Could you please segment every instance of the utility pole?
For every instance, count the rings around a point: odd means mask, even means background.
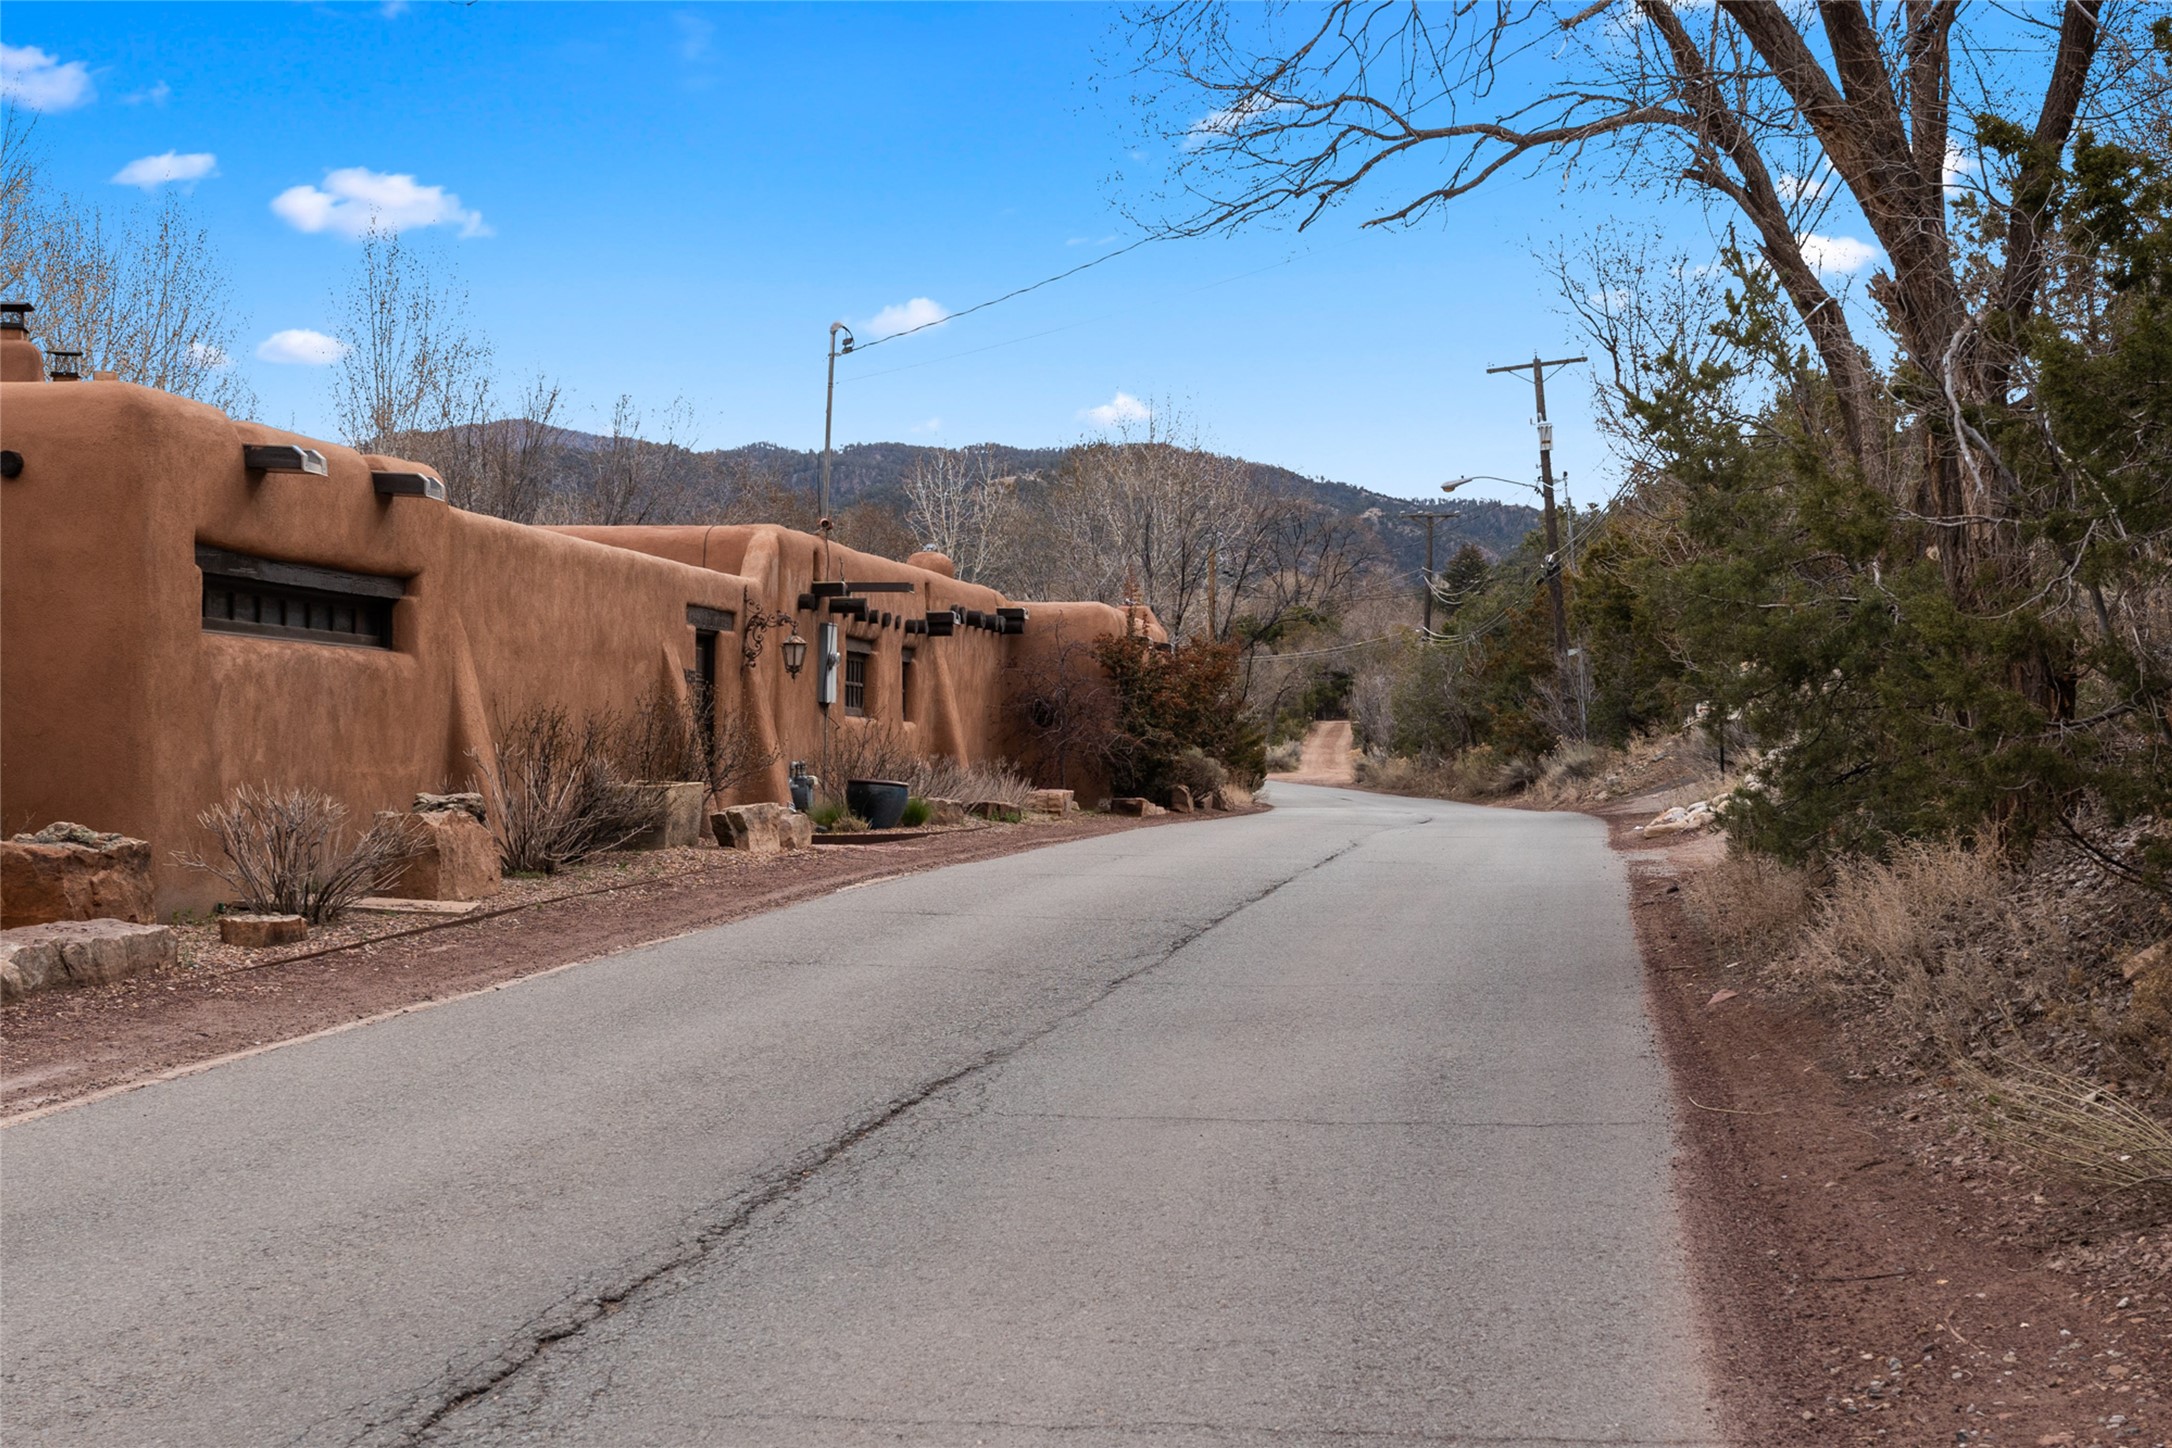
[[[1435,576],[1434,525],[1439,521],[1452,519],[1460,515],[1427,512],[1400,515],[1407,520],[1422,521],[1426,526],[1425,590],[1423,627],[1428,634],[1432,632]]]
[[[1540,448],[1540,459],[1546,545],[1548,550],[1547,571],[1557,663],[1565,670],[1568,656],[1568,643],[1560,545],[1551,462],[1552,427],[1546,416],[1544,380],[1546,370],[1586,362],[1586,356],[1558,359],[1542,359],[1535,354],[1531,362],[1488,368],[1488,374],[1530,371],[1534,385]]]
[[[843,321],[831,323],[829,330],[828,376],[826,394],[824,444],[821,458],[818,500],[818,528],[824,543],[824,576],[829,572],[829,543],[832,530],[830,495],[830,482],[834,404],[835,362],[840,354],[851,354],[855,344],[852,333]],[[845,334],[841,353],[837,337],[840,332]]]

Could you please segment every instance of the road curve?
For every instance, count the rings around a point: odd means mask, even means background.
[[[1122,834],[879,883],[24,1123],[0,1133],[0,1416],[11,1444],[139,1444],[1717,1444],[1669,1192],[1670,1102],[1644,1014],[1623,876],[1596,821],[1277,784],[1272,813]]]

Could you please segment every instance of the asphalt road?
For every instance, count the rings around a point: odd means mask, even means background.
[[[0,1436],[27,1444],[1447,1444],[1717,1443],[1669,1193],[1670,1105],[1643,1008],[1622,872],[1594,821],[1277,785],[1272,813],[1131,832],[875,884],[24,1123],[0,1136]]]

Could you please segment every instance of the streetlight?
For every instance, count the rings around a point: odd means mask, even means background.
[[[824,447],[821,461],[818,506],[818,526],[825,543],[825,574],[828,563],[827,545],[832,527],[830,512],[830,476],[832,449],[832,425],[834,410],[835,363],[839,355],[848,355],[854,350],[855,340],[848,326],[843,321],[835,321],[829,327],[828,379],[826,395]],[[839,345],[840,332],[843,336],[842,349]]]

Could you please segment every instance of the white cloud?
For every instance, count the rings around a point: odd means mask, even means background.
[[[362,166],[329,170],[323,187],[297,184],[276,196],[270,209],[298,230],[311,233],[328,231],[359,238],[374,225],[393,231],[440,225],[456,225],[462,238],[492,235],[480,214],[465,208],[457,195],[438,185],[420,185],[412,174],[375,172]]]
[[[225,370],[233,365],[231,357],[222,349],[214,345],[198,341],[192,341],[189,345],[189,353],[193,361],[212,370]]]
[[[84,105],[96,97],[86,64],[80,61],[60,62],[57,57],[33,46],[13,46],[0,43],[0,98],[36,111],[61,111]]]
[[[258,345],[255,356],[265,361],[282,364],[317,366],[331,365],[339,360],[347,350],[347,345],[336,338],[317,331],[296,328],[277,331]]]
[[[132,106],[147,104],[163,108],[173,92],[168,82],[161,80],[146,89],[125,94],[120,98],[123,104]]]
[[[1118,390],[1110,402],[1084,410],[1080,415],[1102,427],[1109,427],[1149,420],[1153,415],[1151,407],[1136,397]]]
[[[1784,173],[1775,181],[1775,188],[1784,200],[1795,202],[1815,200],[1823,196],[1828,188],[1828,183],[1820,179],[1798,177],[1791,173]]]
[[[1798,238],[1804,260],[1816,271],[1824,275],[1851,274],[1862,270],[1876,261],[1881,253],[1872,244],[1848,236],[1825,236],[1810,232]]]
[[[1083,236],[1067,238],[1064,244],[1067,248],[1085,245],[1093,245],[1098,246],[1107,245],[1118,239],[1112,234],[1098,238],[1092,238]]]
[[[179,153],[169,151],[159,155],[142,157],[125,165],[111,179],[112,184],[129,185],[149,191],[168,183],[188,184],[217,174],[215,153]]]
[[[940,416],[931,417],[920,423],[910,425],[908,430],[915,433],[925,433],[932,434],[940,432],[942,425]]]
[[[1947,147],[1942,168],[1942,183],[1949,188],[1960,185],[1965,178],[1977,170],[1977,163],[1950,143]]]
[[[1586,301],[1589,305],[1605,313],[1612,314],[1627,308],[1634,302],[1636,294],[1629,288],[1594,289],[1587,293]]]
[[[713,23],[697,15],[681,12],[671,17],[679,35],[678,52],[683,59],[691,61],[700,59],[708,54],[716,28]]]
[[[879,340],[906,331],[940,322],[950,314],[938,304],[927,297],[915,297],[904,303],[885,307],[868,322],[867,329],[871,334],[870,341]]]

